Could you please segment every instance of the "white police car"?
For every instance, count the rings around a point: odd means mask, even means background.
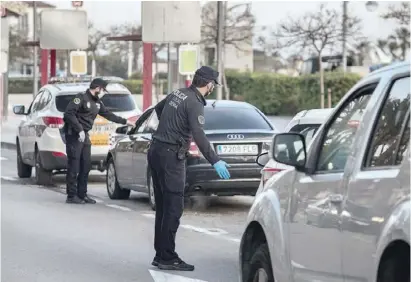
[[[29,178],[32,174],[32,168],[35,167],[35,176],[36,184],[47,185],[51,183],[52,175],[66,172],[67,160],[64,137],[62,130],[64,124],[63,115],[68,103],[80,92],[84,92],[89,87],[90,81],[74,81],[68,82],[66,78],[59,81],[53,80],[41,88],[28,108],[22,105],[14,105],[13,112],[17,115],[22,115],[23,117],[18,127],[16,136],[18,177],[23,178]],[[141,110],[137,106],[129,90],[124,86],[117,83],[110,83],[107,88],[108,93],[100,98],[108,110],[128,120],[136,121],[141,114]],[[91,153],[92,169],[105,171],[105,160],[110,146],[110,135],[119,125],[110,122],[101,116],[97,116],[92,129],[89,133],[92,144]]]

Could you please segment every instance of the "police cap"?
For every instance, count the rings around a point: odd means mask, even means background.
[[[220,85],[217,79],[218,79],[220,73],[214,70],[210,67],[206,66],[202,66],[202,67],[198,69],[195,73],[195,76],[199,76],[200,77],[208,82],[212,81],[216,83],[218,85]]]
[[[102,89],[106,91],[106,86],[107,88],[108,83],[107,81],[102,79],[103,78],[96,78],[94,79],[93,79],[90,85],[90,88],[93,89],[97,87],[101,87]]]

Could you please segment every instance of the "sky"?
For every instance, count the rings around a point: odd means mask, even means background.
[[[318,2],[320,1],[252,1],[252,11],[256,18],[256,26],[259,27],[265,26],[273,29],[277,26],[279,22],[285,19],[289,16],[296,17],[310,11],[317,9],[320,4],[326,4],[328,8],[342,9],[342,1]],[[141,1],[84,1],[83,8],[87,11],[89,20],[93,21],[97,29],[106,30],[112,25],[127,23],[141,23]],[[389,4],[395,4],[399,2],[388,2],[378,1],[378,7],[376,11],[372,12],[367,11],[365,1],[348,1],[348,14],[362,18],[363,33],[371,41],[375,41],[380,38],[384,38],[391,34],[396,26],[395,22],[388,21],[380,18],[380,14],[386,10]],[[71,1],[58,1],[46,1],[55,5],[59,8],[71,8]]]

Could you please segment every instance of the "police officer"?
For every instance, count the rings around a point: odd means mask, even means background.
[[[134,124],[114,114],[105,108],[104,104],[99,100],[99,94],[106,92],[107,82],[99,77],[92,80],[88,90],[84,93],[78,93],[68,105],[64,114],[64,118],[65,124],[64,128],[66,143],[66,151],[68,160],[66,184],[67,199],[66,203],[80,204],[89,203],[94,204],[97,202],[87,195],[87,187],[88,177],[91,166],[91,143],[89,137],[88,132],[92,127],[95,119],[98,114],[115,123],[126,124],[130,126],[134,126]]]
[[[159,126],[153,136],[153,140],[148,153],[148,160],[152,175],[156,205],[155,231],[154,246],[156,253],[152,264],[164,270],[176,270],[193,271],[195,266],[183,262],[175,251],[175,237],[183,211],[184,193],[186,174],[186,167],[185,158],[192,137],[202,154],[215,169],[221,179],[229,179],[230,175],[227,169],[228,164],[219,159],[206,137],[203,128],[205,121],[204,115],[205,97],[211,94],[217,82],[219,73],[208,67],[204,66],[197,70],[190,87],[174,91],[154,107],[159,119]]]

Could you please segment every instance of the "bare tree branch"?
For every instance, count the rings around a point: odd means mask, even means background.
[[[400,25],[404,25],[409,26],[410,22],[410,3],[408,2],[401,2],[401,5],[398,7],[394,5],[390,5],[387,12],[383,14],[382,13],[382,18],[387,19],[392,19],[397,21]]]

